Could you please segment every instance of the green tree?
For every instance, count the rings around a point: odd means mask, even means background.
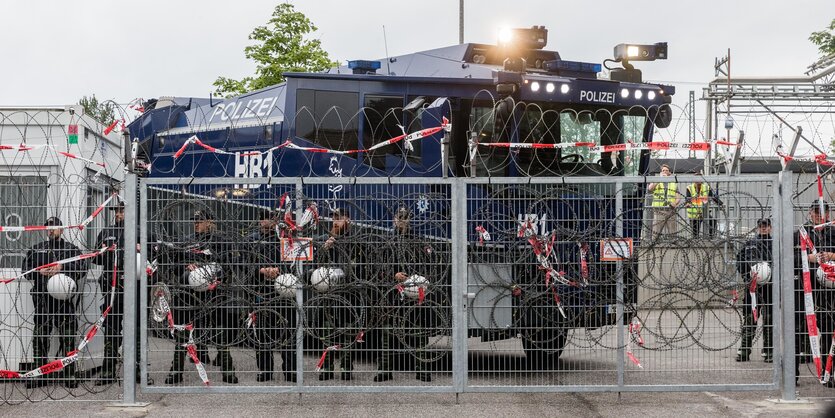
[[[245,57],[256,62],[256,75],[237,80],[219,76],[213,84],[216,88],[215,93],[227,97],[248,92],[280,83],[284,81],[283,72],[303,72],[322,71],[338,64],[330,59],[326,51],[322,50],[320,39],[306,39],[309,34],[317,30],[316,26],[302,13],[295,10],[293,4],[283,3],[276,6],[267,25],[256,27],[249,36],[249,40],[256,42],[244,49]]]
[[[115,120],[115,105],[113,101],[100,102],[94,95],[89,97],[85,95],[79,100],[78,104],[82,106],[85,114],[92,117],[101,123],[106,125]]]
[[[824,57],[835,53],[835,20],[834,18],[825,30],[813,32],[808,39],[819,48],[819,50]]]

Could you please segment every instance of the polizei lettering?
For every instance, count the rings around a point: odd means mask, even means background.
[[[591,102],[615,103],[615,92],[588,91],[584,90],[580,90],[580,101]]]
[[[257,117],[261,118],[270,114],[275,106],[278,99],[277,95],[276,97],[270,97],[236,101],[216,105],[209,119],[209,124],[217,118],[222,121],[235,120]]]

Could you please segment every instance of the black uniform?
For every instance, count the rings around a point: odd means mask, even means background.
[[[750,352],[757,325],[753,317],[751,296],[749,289],[752,278],[751,269],[760,262],[768,262],[771,266],[772,258],[772,236],[768,235],[758,235],[745,243],[736,256],[736,266],[746,285],[744,296],[744,322],[742,332],[742,343],[740,349],[741,356],[746,359]],[[757,306],[759,316],[763,318],[763,354],[769,359],[773,350],[772,284],[759,283],[756,288]],[[779,275],[772,273],[771,279],[776,282]]]
[[[396,230],[388,239],[388,249],[385,259],[387,270],[383,275],[386,291],[381,316],[382,345],[378,360],[378,370],[382,373],[374,380],[379,381],[389,380],[391,371],[405,371],[405,366],[393,364],[393,347],[397,350],[407,349],[415,359],[414,367],[420,380],[429,380],[429,373],[422,373],[425,368],[424,360],[429,356],[424,355],[432,325],[433,315],[432,309],[441,303],[447,264],[442,261],[443,252],[440,246],[434,246],[425,239],[411,233],[401,233]],[[402,293],[404,284],[396,282],[395,274],[402,271],[409,278],[415,275],[424,276],[428,282],[423,301],[411,298]]]
[[[216,262],[222,269],[222,273],[218,277],[221,281],[230,276],[232,251],[230,246],[218,233],[197,233],[192,239],[198,246],[183,251],[169,252],[169,280],[173,280],[172,293],[173,302],[171,307],[174,320],[177,325],[193,324],[199,344],[213,343],[217,346],[218,356],[214,362],[222,369],[224,381],[236,383],[237,379],[234,375],[234,367],[228,344],[232,342],[239,327],[237,314],[233,308],[223,303],[222,284],[217,288],[200,292],[192,289],[189,282],[188,264],[194,264],[200,267]],[[175,348],[171,371],[173,376],[183,371],[186,349],[181,345],[187,342],[188,332],[177,332]],[[177,383],[182,378],[171,378],[171,382]]]
[[[96,249],[116,245],[116,251],[107,251],[97,256],[91,260],[93,264],[101,266],[103,270],[99,280],[99,284],[103,298],[101,309],[103,313],[110,303],[110,297],[115,265],[116,282],[115,295],[111,309],[103,324],[105,340],[104,351],[104,358],[102,366],[102,379],[115,379],[116,364],[118,359],[118,349],[122,342],[121,336],[123,327],[124,305],[124,223],[119,223],[101,230],[96,241]],[[136,318],[139,318],[140,301],[139,290],[136,294]],[[140,346],[140,333],[136,331],[136,347]],[[137,355],[135,368],[139,370],[141,356]]]
[[[352,380],[353,360],[354,354],[351,348],[360,332],[366,328],[364,320],[366,308],[368,304],[364,297],[368,293],[360,288],[361,282],[365,280],[364,274],[365,256],[360,238],[349,228],[338,236],[326,235],[317,238],[318,244],[315,253],[315,268],[326,267],[342,269],[345,275],[342,283],[332,283],[329,289],[329,294],[334,297],[331,303],[325,303],[320,309],[320,339],[324,347],[340,344],[341,350],[326,353],[323,367],[324,373],[319,376],[322,381],[333,377],[334,357],[339,354],[343,380]],[[331,236],[337,240],[331,247],[326,249],[323,245]]]
[[[27,276],[33,283],[31,294],[34,307],[33,357],[38,366],[45,364],[49,361],[49,340],[53,327],[58,328],[59,336],[59,357],[63,357],[75,349],[75,338],[78,329],[75,311],[76,294],[67,300],[59,300],[48,294],[47,285],[49,278],[36,271]],[[28,271],[34,268],[64,259],[74,257],[81,254],[79,249],[62,238],[49,239],[34,246],[27,254],[22,266],[22,271]],[[62,265],[59,274],[64,274],[70,277],[76,282],[84,276],[87,269],[85,261],[77,261]],[[74,364],[70,364],[64,370],[63,375],[70,378],[74,377]]]
[[[830,348],[833,329],[835,323],[835,289],[825,288],[819,284],[816,277],[817,263],[810,262],[811,285],[820,339],[821,351],[822,356],[826,356]],[[795,325],[796,329],[795,338],[795,349],[797,354],[804,353],[804,357],[798,358],[798,363],[808,361],[811,350],[809,346],[808,331],[806,322],[803,287],[803,281],[800,246],[799,241],[799,232],[795,232],[794,236],[795,258]],[[816,231],[811,223],[803,225],[818,252],[835,252],[835,227],[828,226]]]
[[[284,300],[278,297],[274,289],[274,281],[267,279],[259,273],[261,267],[280,267],[280,240],[274,232],[266,234],[259,230],[248,237],[251,243],[253,252],[258,256],[251,271],[255,298],[252,302],[257,313],[255,321],[256,337],[256,359],[259,370],[271,379],[274,368],[273,350],[280,350],[285,380],[290,381],[295,381],[296,366],[296,309],[295,296],[290,300]],[[288,273],[290,269],[281,268],[281,274]]]

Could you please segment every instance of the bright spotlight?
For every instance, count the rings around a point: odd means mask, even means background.
[[[507,45],[511,43],[513,39],[513,31],[509,28],[501,28],[498,33],[498,40],[500,45]]]
[[[531,83],[531,90],[532,92],[536,92],[539,91],[540,87],[540,83],[536,81],[535,81]]]

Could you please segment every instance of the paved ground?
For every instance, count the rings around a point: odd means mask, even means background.
[[[753,392],[724,394],[710,393],[673,394],[667,393],[639,394],[624,394],[619,398],[618,394],[463,394],[458,397],[448,394],[386,394],[366,395],[362,394],[256,395],[162,395],[146,396],[142,399],[151,403],[147,406],[136,408],[119,408],[102,403],[82,402],[49,402],[0,407],[2,415],[20,417],[69,416],[203,417],[212,416],[298,416],[347,417],[368,416],[405,417],[420,416],[443,417],[481,417],[561,416],[580,417],[612,416],[649,418],[654,417],[807,417],[824,416],[825,409],[835,406],[835,401],[828,399],[814,399],[810,402],[783,404],[771,401],[772,393]]]

